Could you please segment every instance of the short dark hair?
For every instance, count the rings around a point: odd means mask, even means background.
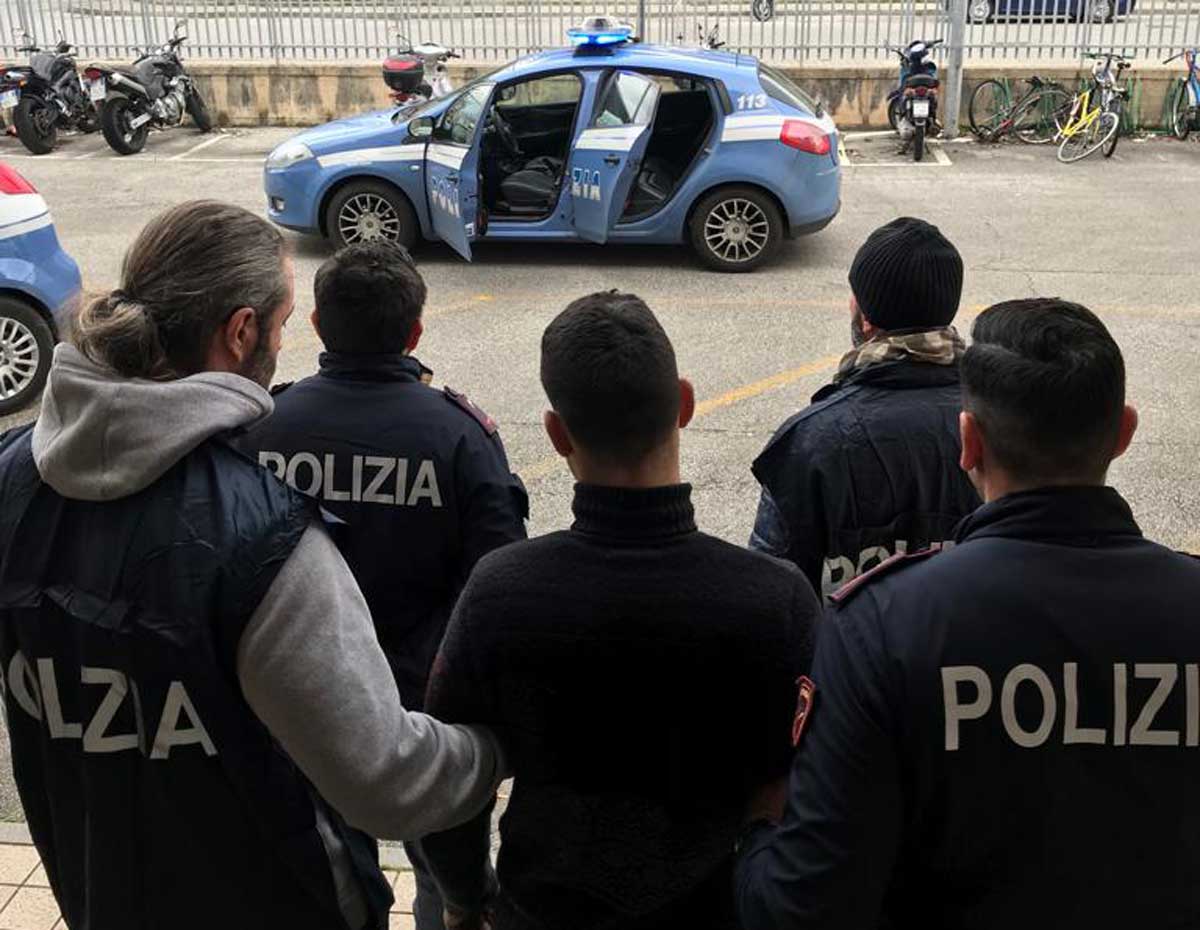
[[[315,306],[320,337],[328,350],[352,354],[398,353],[405,349],[414,326],[421,317],[427,294],[426,286],[407,251],[399,245],[383,240],[373,240],[344,247],[327,260],[317,272],[314,283]]]
[[[611,463],[637,463],[663,442],[678,422],[680,407],[679,378],[674,350],[668,336],[643,299],[633,295],[612,291],[595,293],[574,301],[549,324],[542,338],[541,380],[552,407],[562,418],[573,439],[591,454]]]
[[[1000,464],[1015,477],[1030,483],[1090,480],[1103,476],[1115,454],[1125,400],[1125,369],[1121,351],[1100,319],[1084,306],[1056,298],[1038,298],[1004,302],[986,309],[973,324],[973,343],[961,361],[965,409],[976,417],[989,448]]]

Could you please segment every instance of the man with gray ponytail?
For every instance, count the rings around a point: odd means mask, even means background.
[[[267,390],[293,301],[293,271],[284,241],[271,225],[240,208],[200,200],[171,209],[148,224],[124,258],[120,288],[80,311],[70,340],[56,352],[38,422],[0,438],[0,666],[15,775],[29,825],[67,925],[97,928],[384,928],[392,898],[366,834],[405,840],[464,822],[488,803],[503,772],[498,747],[486,729],[446,726],[403,707],[355,579],[322,527],[316,506],[237,451],[228,441],[273,410]]]

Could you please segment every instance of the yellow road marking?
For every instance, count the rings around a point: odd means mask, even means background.
[[[696,407],[695,416],[700,417],[715,411],[758,396],[771,390],[789,385],[805,377],[834,368],[840,359],[841,355],[829,355],[808,364],[776,374],[760,380],[738,387],[718,396],[698,403]]]

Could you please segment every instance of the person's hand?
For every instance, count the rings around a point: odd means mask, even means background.
[[[781,820],[786,806],[788,783],[788,776],[783,776],[764,785],[753,793],[748,802],[745,821],[748,823],[765,820],[776,824]]]

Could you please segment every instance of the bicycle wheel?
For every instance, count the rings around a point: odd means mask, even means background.
[[[1011,110],[1011,99],[1007,88],[999,81],[992,79],[981,82],[973,91],[969,104],[969,122],[973,133],[981,140],[988,140],[995,137],[999,128],[1008,117]]]
[[[1191,130],[1192,114],[1190,106],[1190,95],[1186,79],[1178,82],[1172,109],[1172,123],[1171,128],[1176,138],[1183,141],[1187,138]]]
[[[1059,87],[1047,87],[1020,107],[1014,117],[1014,132],[1021,141],[1028,144],[1046,144],[1055,140],[1069,119],[1072,101],[1072,97]]]
[[[1096,151],[1108,141],[1109,136],[1116,133],[1119,123],[1117,115],[1110,112],[1102,112],[1085,126],[1065,137],[1058,150],[1058,160],[1064,163],[1069,163],[1081,160]]]
[[[1121,133],[1121,129],[1122,105],[1119,99],[1113,102],[1113,110],[1101,115],[1104,116],[1113,115],[1116,119],[1116,130],[1109,135],[1102,144],[1102,153],[1104,158],[1111,158],[1115,152]]]

